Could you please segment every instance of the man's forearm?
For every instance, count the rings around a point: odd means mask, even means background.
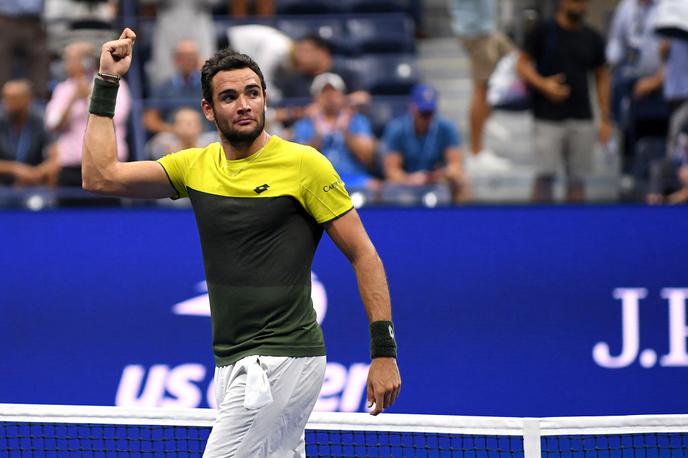
[[[544,83],[543,78],[536,70],[530,58],[522,52],[519,56],[517,63],[517,74],[528,84],[540,92],[542,92]]]
[[[610,120],[610,80],[608,68],[604,67],[596,70],[596,86],[600,111],[600,115],[603,120]]]
[[[108,172],[117,165],[117,146],[113,121],[110,117],[93,115],[89,115],[84,140],[82,166],[83,185],[85,189],[95,192],[102,192],[106,190],[108,179]]]
[[[368,318],[369,322],[372,322],[392,319],[391,304],[387,280],[382,262],[374,249],[351,261],[356,275],[359,290]]]
[[[352,134],[348,132],[344,133],[345,142],[351,151],[361,163],[367,166],[371,164],[375,151],[375,142],[370,138]]]
[[[386,178],[388,182],[403,184],[407,182],[408,176],[402,169],[398,168],[387,168],[386,171]]]
[[[16,162],[12,161],[8,161],[0,160],[0,174],[7,175],[13,175],[15,174],[16,166]]]

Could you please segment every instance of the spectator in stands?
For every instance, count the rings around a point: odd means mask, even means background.
[[[671,202],[682,196],[685,196],[688,191],[682,190],[685,184],[686,172],[688,141],[688,40],[675,38],[670,40],[668,54],[664,74],[664,95],[670,106],[671,110],[670,126],[667,141],[667,157],[651,165],[650,190],[646,199],[648,203],[655,204],[667,201]],[[681,190],[681,193],[674,195],[670,193]],[[669,198],[665,198],[666,194],[670,194]]]
[[[287,69],[276,81],[284,97],[294,98],[299,97],[310,97],[310,89],[315,78],[319,75],[325,73],[335,73],[341,77],[350,92],[359,91],[360,87],[355,74],[334,58],[329,43],[317,34],[313,34],[302,38],[294,44],[292,69]]]
[[[664,75],[664,96],[670,106],[671,113],[668,140],[668,151],[670,155],[677,149],[678,136],[684,126],[688,121],[688,39],[684,39],[674,38],[669,41],[667,61],[666,60]]]
[[[526,37],[525,46],[519,55],[518,72],[531,88],[533,106],[535,149],[538,169],[533,188],[534,201],[552,201],[554,177],[562,165],[567,176],[567,199],[571,201],[585,201],[584,179],[591,171],[593,153],[596,137],[588,84],[589,72],[594,72],[600,112],[599,140],[606,145],[613,131],[609,106],[609,74],[605,61],[605,45],[602,36],[584,23],[588,0],[560,0],[554,18],[537,23]]]
[[[374,164],[376,143],[369,120],[363,115],[354,111],[347,103],[346,86],[341,77],[333,73],[323,73],[315,78],[311,87],[311,92],[316,102],[309,108],[309,114],[294,125],[294,141],[312,146],[320,151],[330,160],[349,189],[375,189],[378,183],[371,175],[370,170]]]
[[[282,94],[278,83],[279,79],[284,76],[284,72],[292,69],[292,59],[295,43],[290,37],[273,27],[261,24],[232,25],[227,32],[229,40],[229,47],[241,53],[251,56],[261,69],[263,73],[270,99],[272,103],[282,100]]]
[[[662,96],[663,72],[662,60],[663,42],[653,29],[658,13],[659,0],[623,0],[616,8],[606,50],[607,60],[612,69],[611,96],[611,112],[614,120],[620,131],[621,151],[629,164],[636,163],[643,154],[642,150],[636,151],[637,140],[654,134],[659,130],[663,130],[666,123],[667,105]]]
[[[173,57],[174,48],[180,40],[191,40],[197,43],[199,56],[202,63],[215,52],[217,45],[217,35],[212,16],[212,8],[221,2],[219,0],[139,0],[139,6],[156,6],[156,20],[151,42],[152,50],[151,60],[146,67],[146,73],[154,85],[160,84],[172,77],[175,72]]]
[[[290,60],[284,60],[281,66],[277,68],[274,79],[279,93],[283,99],[294,99],[309,100],[311,95],[311,88],[316,77],[325,73],[333,73],[339,76],[344,82],[349,92],[348,96],[352,105],[356,105],[362,112],[366,110],[370,103],[370,94],[361,87],[356,74],[334,58],[329,43],[317,34],[310,34],[294,42]],[[306,114],[307,103],[290,103],[287,107],[278,109],[274,118],[275,122],[285,126],[290,126]]]
[[[43,12],[44,0],[18,0],[16,1],[0,1],[0,62],[0,86],[11,79],[21,77],[29,79],[33,86],[35,95],[40,98],[48,97],[48,65],[49,59],[46,41],[46,32],[41,16]]]
[[[452,18],[452,28],[462,43],[470,59],[472,83],[472,95],[469,112],[470,130],[470,154],[466,159],[467,168],[472,171],[483,171],[504,172],[510,169],[510,162],[499,157],[488,149],[484,148],[484,132],[486,123],[491,113],[491,108],[487,100],[488,82],[499,60],[515,48],[509,39],[496,29],[496,0],[452,0],[449,5]]]
[[[194,108],[186,107],[182,107],[175,112],[173,119],[172,128],[170,132],[162,132],[156,135],[149,140],[146,145],[146,155],[149,159],[156,160],[172,152],[178,151],[195,147],[204,147],[213,142],[218,141],[216,132],[203,132],[203,126],[200,114]]]
[[[661,39],[654,33],[654,23],[657,12],[658,0],[623,0],[616,8],[606,49],[607,60],[612,69],[612,114],[617,125],[622,122],[621,111],[623,107],[629,107],[632,98],[644,98],[654,94],[658,94],[662,86],[662,64],[660,55]]]
[[[413,89],[408,113],[394,119],[387,125],[383,137],[384,161],[384,175],[389,182],[413,186],[423,186],[448,182],[454,203],[466,202],[468,195],[462,164],[461,137],[455,126],[447,119],[437,113],[438,93],[433,87],[423,84],[418,84]]]
[[[650,190],[646,199],[647,203],[653,205],[665,203],[673,204],[682,203],[688,203],[688,121],[677,136],[676,148],[666,159],[655,162],[650,165]]]
[[[43,114],[33,107],[33,101],[31,85],[28,80],[11,80],[2,85],[2,105],[3,109],[0,113],[0,184],[35,185],[40,184],[44,177],[43,164],[49,141],[48,135],[44,128]]]
[[[67,79],[57,85],[46,108],[45,123],[48,130],[55,133],[57,139],[50,149],[49,183],[54,185],[67,186],[81,186],[81,163],[83,139],[88,117],[88,99],[92,90],[92,82],[96,67],[95,47],[87,42],[76,42],[66,47],[63,54],[63,60]],[[121,79],[117,99],[117,105],[114,118],[116,130],[118,156],[120,160],[126,160],[128,153],[126,138],[126,122],[131,104],[131,100],[128,87],[125,81]]]
[[[148,132],[154,134],[162,132],[168,132],[172,131],[171,118],[173,113],[182,106],[198,106],[197,111],[201,114],[200,105],[196,102],[198,95],[201,91],[200,60],[197,43],[192,40],[181,40],[175,45],[174,56],[175,73],[168,79],[159,85],[153,86],[151,97],[154,101],[144,110],[143,121],[145,127]]]

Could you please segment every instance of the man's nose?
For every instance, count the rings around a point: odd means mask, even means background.
[[[240,95],[238,100],[239,104],[239,110],[243,112],[248,111],[252,110],[251,109],[248,98],[244,95]]]

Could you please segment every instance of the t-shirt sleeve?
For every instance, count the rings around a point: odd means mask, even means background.
[[[384,156],[393,152],[403,154],[404,150],[403,137],[403,133],[400,124],[397,120],[392,120],[386,127],[383,134],[382,141],[383,145],[382,150]]]
[[[312,122],[306,119],[302,119],[295,124],[294,127],[293,137],[292,140],[297,143],[307,144],[315,135],[315,129]]]
[[[361,114],[355,114],[351,119],[349,126],[349,133],[356,135],[367,136],[369,137],[373,135],[372,127],[368,118]]]
[[[353,205],[344,183],[327,158],[312,148],[306,148],[302,154],[300,172],[300,182],[302,203],[307,212],[320,224],[333,220],[352,209]]]
[[[543,22],[539,22],[533,26],[531,30],[527,33],[524,39],[523,51],[529,55],[532,60],[537,61],[541,54],[541,50],[543,30],[547,25]]]
[[[598,68],[606,65],[605,41],[603,37],[597,32],[593,30],[594,50],[593,68]]]
[[[171,183],[177,192],[178,194],[178,198],[188,197],[188,194],[186,184],[186,178],[191,162],[197,151],[197,149],[189,149],[166,155],[158,160],[165,171]]]
[[[460,133],[458,129],[450,122],[445,122],[445,136],[447,143],[447,147],[457,147],[461,146],[462,141]]]

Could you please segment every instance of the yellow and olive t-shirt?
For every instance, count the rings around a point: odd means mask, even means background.
[[[185,150],[164,157],[159,160],[180,197],[189,197],[195,214],[201,241],[211,309],[214,354],[217,366],[231,364],[250,354],[274,356],[320,356],[325,354],[324,341],[311,301],[311,266],[313,257],[323,231],[322,224],[351,211],[352,203],[342,181],[328,160],[314,148],[286,141],[273,135],[263,148],[247,158],[229,161],[218,142],[205,147]]]

